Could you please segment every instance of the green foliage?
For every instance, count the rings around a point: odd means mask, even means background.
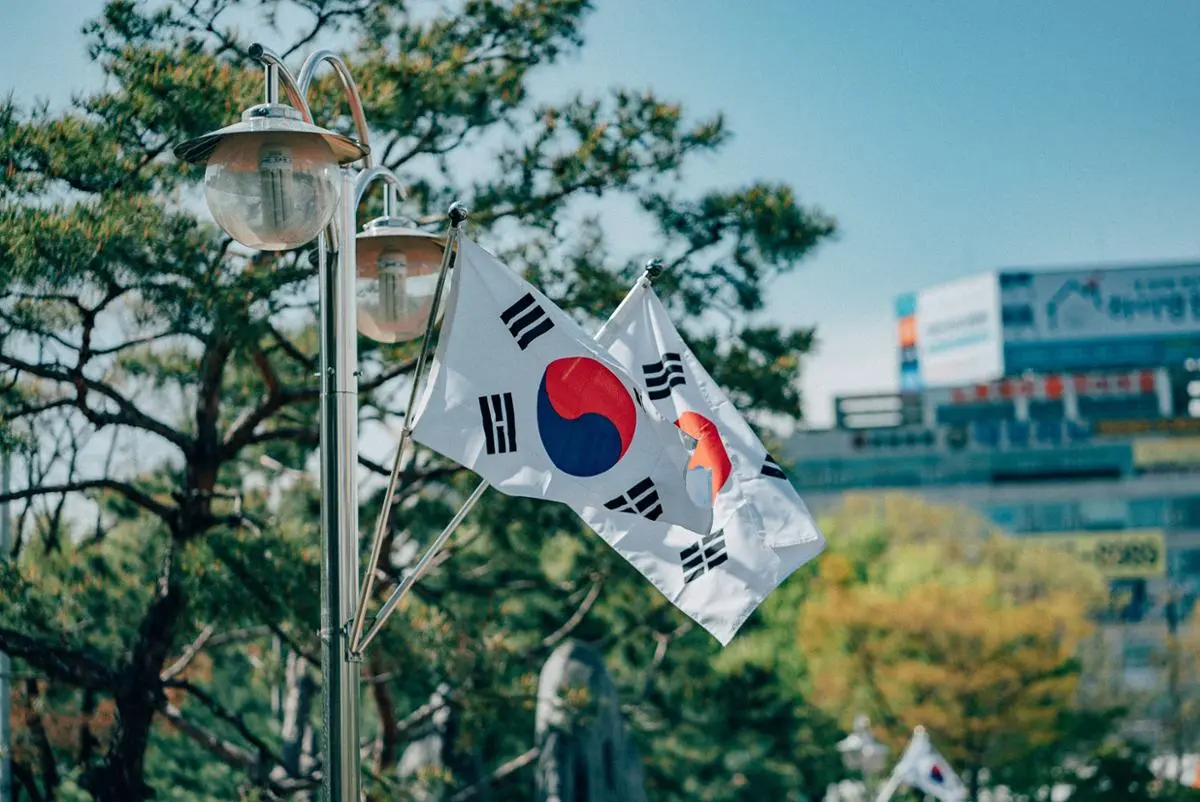
[[[1157,778],[1151,769],[1149,752],[1139,744],[1116,740],[1110,740],[1100,745],[1070,768],[1056,771],[1056,779],[1072,787],[1071,800],[1081,802],[1192,802],[1200,799],[1200,791]]]
[[[1103,583],[1096,570],[1066,553],[1025,545],[997,533],[974,514],[959,508],[934,506],[905,496],[853,497],[823,525],[831,546],[816,568],[817,579],[781,620],[793,622],[795,635],[807,654],[807,672],[797,672],[798,690],[845,726],[856,712],[866,712],[882,729],[897,755],[916,724],[924,725],[949,761],[977,783],[980,771],[986,768],[994,782],[1035,788],[1046,779],[1045,771],[1079,747],[1085,736],[1101,737],[1103,717],[1076,710],[1079,645],[1092,634],[1087,612],[1103,598]],[[767,612],[772,617],[780,612],[778,603]]]

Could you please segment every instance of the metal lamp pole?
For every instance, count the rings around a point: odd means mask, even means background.
[[[217,223],[243,245],[261,250],[285,250],[300,247],[317,235],[320,306],[320,428],[322,565],[321,576],[321,624],[323,687],[323,795],[327,802],[356,802],[360,799],[359,752],[359,653],[350,640],[359,597],[358,503],[357,499],[358,367],[357,353],[359,249],[375,260],[386,247],[392,261],[440,272],[418,364],[423,366],[428,354],[429,338],[464,210],[452,206],[450,235],[444,241],[392,215],[393,199],[403,189],[393,172],[371,164],[368,132],[358,91],[345,63],[331,51],[321,50],[307,57],[297,78],[290,73],[277,54],[255,43],[249,55],[265,66],[267,101],[244,112],[240,122],[177,146],[174,152],[183,161],[206,164],[205,195]],[[306,97],[317,68],[327,63],[335,70],[345,91],[359,139],[355,141],[314,125]],[[387,183],[383,215],[356,238],[356,210],[369,186],[378,180]],[[388,343],[410,338],[379,331],[377,314],[367,335]],[[410,309],[407,294],[403,304],[381,302],[383,310]],[[348,167],[361,160],[364,170],[355,176]],[[389,496],[401,469],[398,461],[389,486]],[[292,106],[278,103],[281,87]],[[387,286],[395,287],[393,270]]]

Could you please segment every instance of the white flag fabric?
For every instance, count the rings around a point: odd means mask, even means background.
[[[561,501],[573,505],[600,505],[626,520],[659,520],[706,533],[711,526],[710,478],[705,470],[689,470],[691,455],[682,431],[643,400],[639,384],[560,308],[470,239],[462,237],[440,338],[427,385],[416,410],[413,439],[475,471],[504,494]]]
[[[964,784],[933,745],[923,727],[917,727],[909,744],[900,759],[893,774],[894,778],[911,787],[916,788],[944,802],[960,802],[966,798],[967,792]]]
[[[685,344],[647,280],[637,283],[596,338],[624,368],[643,380],[648,401],[697,441],[692,466],[708,468],[712,476],[714,515],[712,527],[701,536],[685,528],[615,515],[598,504],[575,509],[586,522],[669,599],[725,646],[765,597],[793,572],[825,550],[825,540],[801,498],[744,419]]]

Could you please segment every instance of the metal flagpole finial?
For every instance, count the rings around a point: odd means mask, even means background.
[[[650,281],[656,280],[665,269],[663,259],[656,257],[646,261],[644,269],[646,278]]]
[[[447,213],[452,223],[455,227],[460,226],[467,218],[469,214],[469,210],[461,202],[455,201],[449,208]]]

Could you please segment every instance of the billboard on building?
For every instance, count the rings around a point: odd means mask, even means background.
[[[1074,553],[1083,560],[1094,565],[1104,577],[1111,579],[1146,578],[1164,576],[1166,568],[1166,543],[1163,531],[1155,529],[1059,533],[1048,535],[1033,535],[1021,538],[1017,541],[1023,546],[1061,549]]]
[[[1157,438],[1140,438],[1133,441],[1132,446],[1133,465],[1137,470],[1150,471],[1160,470],[1174,472],[1174,471],[1200,468],[1200,437]]]
[[[1067,340],[1087,340],[1200,333],[1200,263],[1135,268],[1057,270],[1053,271],[1001,274],[1000,286],[1005,339],[1011,342],[1026,341],[1053,342]]]
[[[1153,367],[1175,364],[1200,356],[1200,262],[1123,267],[1014,271],[977,275],[904,296],[897,303],[901,390],[967,385],[1030,372],[1036,373]]]
[[[911,326],[914,333],[911,346],[915,349],[921,385],[931,387],[989,381],[1004,374],[1002,332],[997,277],[993,274],[983,274],[940,285],[916,294]]]
[[[1012,372],[1172,364],[1200,352],[1200,262],[1152,266],[1024,272],[1006,271],[999,275],[1006,370]]]

